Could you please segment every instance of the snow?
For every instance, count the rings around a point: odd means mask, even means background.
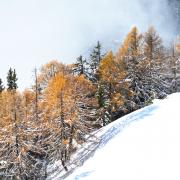
[[[98,179],[107,180],[111,179],[116,180],[122,179],[123,180],[161,180],[159,179],[168,180],[172,179],[175,180],[180,180],[179,166],[180,168],[180,119],[179,115],[180,93],[176,93],[169,96],[164,100],[155,100],[153,104],[130,114],[110,124],[101,130],[98,135],[101,140],[100,145],[93,156],[86,161],[84,165],[75,170],[66,180],[100,180]]]

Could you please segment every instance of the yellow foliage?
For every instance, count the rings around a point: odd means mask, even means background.
[[[38,76],[38,85],[44,90],[47,86],[49,82],[49,80],[50,80],[56,76],[57,74],[61,74],[65,75],[69,73],[71,71],[71,67],[70,65],[66,65],[55,60],[53,60],[48,63],[42,66],[41,71],[40,69],[40,74]]]
[[[121,61],[128,56],[129,56],[133,57],[138,55],[139,51],[138,47],[139,41],[141,37],[141,36],[138,35],[138,31],[136,27],[133,27],[132,29],[125,39],[122,46],[120,48],[116,56],[116,60],[119,61]]]
[[[104,81],[108,80],[106,81],[111,81],[113,77],[112,78],[112,73],[115,72],[115,63],[113,59],[114,59],[112,51],[111,51],[101,60],[98,72],[99,72],[100,79],[104,80]]]
[[[180,44],[176,45],[176,49],[179,53],[180,49],[180,45],[178,45]]]
[[[114,57],[112,51],[111,51],[101,60],[99,68],[99,73],[100,79],[102,79],[104,81],[108,82],[112,84],[114,83],[117,84],[122,80],[124,79],[126,74],[125,73],[125,69],[123,69],[123,67],[119,63],[114,60]]]
[[[62,139],[62,143],[63,145],[67,145],[69,143],[68,139]]]
[[[58,98],[60,94],[64,89],[65,85],[65,80],[62,74],[59,73],[55,75],[56,76],[52,78],[49,83],[47,88],[45,90],[45,96],[47,100],[48,98],[48,104],[52,105],[53,103],[57,103],[58,99]]]
[[[35,97],[35,93],[32,91],[28,89],[25,89],[22,95],[24,99],[26,105],[27,105],[31,104]]]

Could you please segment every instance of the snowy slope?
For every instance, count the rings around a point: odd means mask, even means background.
[[[121,180],[180,180],[180,119],[179,115],[180,111],[180,93],[170,95],[166,100],[157,100],[151,105],[128,115],[112,123],[103,129],[98,135],[102,140],[99,148],[94,155],[85,162],[83,166],[79,168],[71,175],[65,179],[70,180]]]

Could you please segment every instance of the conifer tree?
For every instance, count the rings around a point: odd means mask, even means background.
[[[97,71],[99,67],[100,62],[103,56],[102,52],[102,48],[100,42],[98,41],[96,46],[93,49],[90,55],[90,59],[89,63],[90,69],[90,75],[89,79],[93,82],[96,82],[98,77],[97,76]]]
[[[169,81],[168,81],[170,84],[170,93],[178,92],[180,90],[179,86],[180,84],[180,80],[179,73],[180,73],[179,69],[180,65],[179,60],[177,46],[176,48],[177,44],[175,42],[171,48],[169,54],[170,54],[168,60],[167,66],[165,70],[166,70],[165,75],[166,75],[165,77],[169,76],[168,77],[167,80],[171,79],[170,83]],[[168,72],[170,73],[167,73]]]
[[[121,63],[122,62],[119,62],[115,61],[115,57],[114,57],[112,52],[110,52],[102,59],[98,72],[100,85],[100,89],[99,89],[101,93],[99,93],[101,96],[101,102],[98,104],[101,105],[99,110],[101,113],[102,122],[103,126],[104,126],[113,121],[118,117],[116,116],[121,116],[120,112],[122,111],[124,104],[126,100],[127,94],[130,95],[129,92],[127,84],[125,81],[126,73],[125,74],[125,69]],[[119,114],[119,115],[116,114],[120,113]]]
[[[41,67],[37,77],[38,85],[39,92],[44,90],[47,86],[50,79],[51,81],[51,78],[55,77],[56,74],[60,73],[69,74],[73,74],[71,66],[66,65],[55,60],[53,60],[46,64]]]
[[[12,77],[13,81],[13,89],[16,90],[18,88],[17,83],[18,77],[17,79],[16,70],[14,69]]]
[[[27,109],[24,109],[23,101],[21,94],[17,90],[17,78],[15,70],[13,72],[10,67],[7,78],[8,82],[8,91],[4,92],[2,97],[5,102],[6,106],[4,109],[3,119],[5,120],[2,130],[0,134],[0,160],[5,162],[4,168],[0,170],[0,178],[15,179],[30,179],[34,178],[37,179],[43,177],[45,173],[45,169],[43,163],[44,159],[43,156],[45,156],[44,149],[42,146],[42,141],[35,144],[34,142],[34,138],[37,134],[38,126],[29,117]],[[40,126],[43,128],[43,125]],[[7,114],[6,116],[5,111]]]
[[[49,124],[50,128],[50,132],[52,132],[51,137],[49,140],[51,154],[50,156],[52,157],[51,161],[61,160],[62,165],[66,171],[68,168],[66,165],[74,149],[77,147],[73,145],[80,144],[83,140],[86,134],[88,134],[93,128],[92,118],[93,116],[92,108],[93,100],[87,96],[93,89],[91,83],[82,76],[74,76],[76,77],[70,75],[56,74],[56,76],[52,78],[49,82],[48,86],[45,91],[45,100],[47,103],[46,107],[47,113],[51,116]],[[73,142],[77,142],[75,144]]]
[[[87,73],[87,63],[85,57],[84,59],[82,55],[80,55],[77,59],[75,65],[74,63],[74,67],[73,70],[75,75],[80,75],[78,76],[83,75],[86,77],[88,76]]]
[[[8,72],[7,79],[7,89],[11,91],[12,90],[16,90],[18,88],[17,83],[17,79],[18,81],[15,69],[13,71],[11,67]]]
[[[3,82],[2,84],[2,79],[0,77],[0,92],[1,94],[4,89]]]
[[[158,97],[163,96],[163,95],[166,91],[166,87],[164,86],[164,82],[162,78],[163,75],[161,73],[164,66],[165,59],[164,52],[164,48],[162,44],[162,40],[161,39],[153,27],[150,27],[144,36],[144,45],[143,49],[144,53],[143,52],[144,64],[145,66],[143,67],[145,71],[144,72],[144,77],[145,77],[144,81],[146,81],[146,90],[149,91],[151,97]]]
[[[98,72],[101,61],[104,56],[102,53],[102,48],[100,42],[98,41],[96,46],[93,49],[90,55],[89,68],[90,68],[89,75],[88,77],[91,82],[92,80],[92,82],[95,86],[96,91],[95,95],[97,99],[98,103],[98,110],[97,112],[98,122],[101,126],[106,124],[104,119],[104,117],[102,121],[101,119],[101,115],[105,112],[103,112],[105,100],[104,99],[104,89],[102,83],[99,78],[99,72]]]
[[[38,112],[38,106],[39,96],[38,98],[39,94],[38,83],[37,74],[37,70],[35,67],[35,109],[34,107],[35,111],[35,120],[37,123],[39,119],[38,114],[39,110]]]
[[[17,91],[14,95],[11,91],[3,92],[3,102],[6,102],[5,110],[0,124],[1,129],[0,136],[0,161],[4,163],[0,170],[0,179],[33,179],[43,178],[44,172],[42,164],[42,160],[40,156],[41,154],[41,150],[38,145],[34,146],[33,139],[34,131],[35,127],[32,126],[32,122],[27,119],[24,112],[21,96]],[[35,157],[32,153],[36,151],[37,153]]]
[[[120,59],[125,62],[126,74],[126,78],[129,82],[129,88],[132,90],[133,94],[131,98],[128,100],[130,100],[127,104],[127,108],[128,108],[130,112],[139,108],[143,107],[149,100],[148,92],[146,90],[145,85],[143,82],[145,75],[144,71],[141,71],[145,69],[144,63],[142,63],[143,59],[142,50],[142,43],[143,39],[141,34],[138,34],[138,31],[136,27],[133,27],[126,37],[117,55],[119,59]]]
[[[7,79],[7,84],[8,90],[13,90],[13,72],[11,67],[8,72]]]
[[[1,78],[0,79],[0,118],[1,120],[4,114],[3,110],[4,112],[4,106],[6,106],[2,103],[4,103],[3,100],[3,94],[4,88]]]

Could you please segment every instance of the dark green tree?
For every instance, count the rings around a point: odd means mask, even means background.
[[[3,82],[2,84],[2,79],[0,77],[0,92],[1,94],[4,89]]]
[[[93,82],[97,82],[98,78],[97,75],[97,71],[99,67],[100,62],[102,59],[103,58],[102,49],[100,42],[98,41],[96,46],[93,49],[90,55],[89,68],[90,66],[90,74],[89,79]]]
[[[7,89],[11,91],[12,90],[16,90],[18,88],[17,83],[17,79],[18,81],[15,69],[13,71],[11,67],[8,72],[7,79]]]
[[[18,88],[17,83],[18,77],[17,79],[16,70],[14,68],[13,75],[13,89],[17,90],[16,89]]]
[[[77,59],[75,64],[74,65],[74,70],[73,68],[74,74],[79,75],[84,75],[85,77],[89,76],[87,74],[87,66],[86,68],[87,64],[86,59],[82,57],[84,56],[80,55]]]

